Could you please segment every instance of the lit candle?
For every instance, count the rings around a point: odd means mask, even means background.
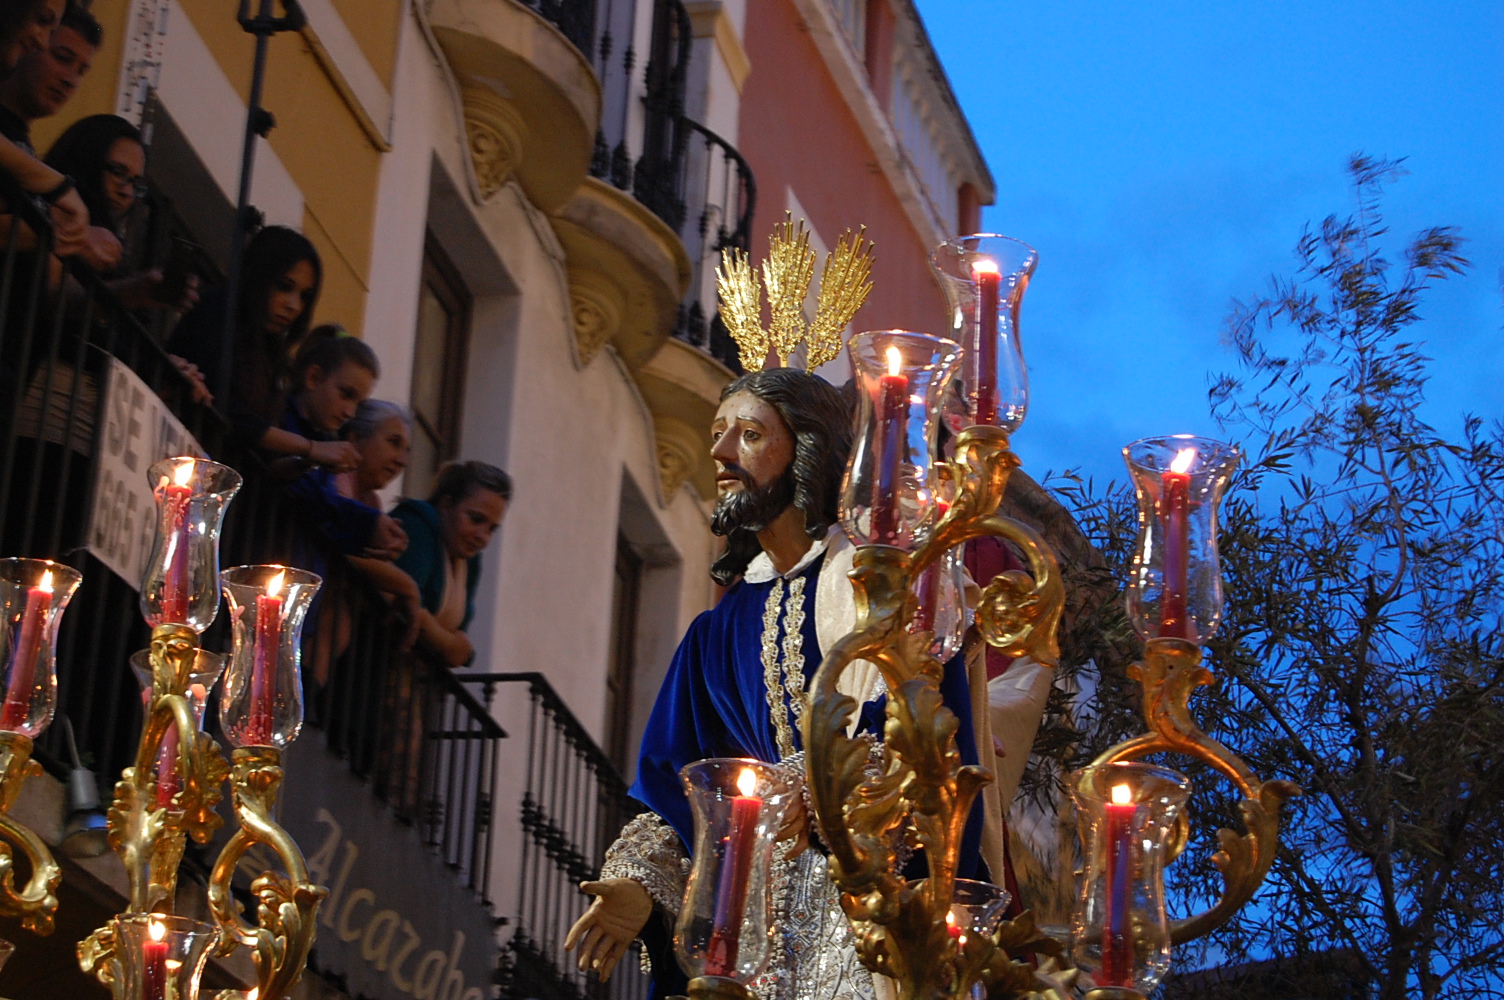
[[[143,944],[143,955],[142,1000],[166,1000],[167,979],[168,943],[165,939],[166,927],[160,920],[150,920],[148,924],[148,938]]]
[[[899,540],[898,495],[898,473],[905,433],[908,404],[908,377],[900,372],[903,356],[895,345],[887,349],[888,374],[880,378],[879,404],[874,439],[874,450],[878,460],[877,481],[871,512],[872,538],[873,544],[896,545]]]
[[[996,261],[982,257],[972,263],[972,273],[977,286],[979,325],[976,355],[977,383],[975,387],[976,400],[973,420],[975,424],[996,426],[998,422],[997,363],[998,339],[998,317],[1001,276]]]
[[[756,774],[751,768],[743,768],[737,779],[738,795],[733,798],[730,833],[724,842],[724,851],[711,936],[707,949],[705,975],[730,976],[735,972],[741,922],[746,906],[753,855],[757,842],[756,830],[763,800],[756,796]]]
[[[181,960],[168,959],[165,964],[168,976],[167,981],[167,1000],[182,1000],[178,993],[177,976],[182,964]]]
[[[1169,469],[1161,474],[1161,496],[1159,514],[1164,530],[1164,579],[1159,636],[1191,639],[1187,612],[1190,487],[1189,471],[1198,455],[1194,448],[1185,448],[1178,452]]]
[[[1133,841],[1136,806],[1133,802],[1131,788],[1124,783],[1111,787],[1111,802],[1106,804],[1105,850],[1106,854],[1105,876],[1107,891],[1107,910],[1102,949],[1102,970],[1099,985],[1131,987],[1133,982],[1131,932],[1128,913]]]
[[[163,477],[159,486],[165,493],[170,532],[168,569],[164,585],[162,612],[164,623],[186,624],[189,610],[189,577],[188,568],[190,545],[189,501],[192,495],[191,481],[194,469],[193,460],[185,460],[175,469],[172,483]]]
[[[279,572],[268,581],[265,593],[256,597],[257,616],[254,639],[249,722],[246,742],[250,745],[271,745],[272,740],[277,682],[278,654],[280,644],[282,600],[280,595],[286,572]]]
[[[958,945],[964,944],[964,935],[962,927],[958,925],[953,911],[947,911],[946,918],[947,931],[949,938],[957,940]]]
[[[26,725],[30,712],[35,683],[35,665],[41,650],[46,624],[46,616],[53,593],[52,571],[45,570],[37,586],[29,588],[17,638],[13,645],[8,684],[3,707],[0,711],[0,729],[19,733]]]

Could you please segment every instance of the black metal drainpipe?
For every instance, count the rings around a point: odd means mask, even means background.
[[[224,406],[228,407],[233,383],[231,369],[237,332],[238,300],[245,235],[250,227],[250,195],[257,137],[264,138],[275,125],[275,117],[261,106],[269,39],[277,33],[302,30],[306,23],[306,16],[296,0],[281,0],[285,15],[279,18],[273,15],[275,0],[259,0],[259,12],[252,18],[250,11],[253,0],[241,0],[237,19],[242,28],[257,38],[243,145],[238,194],[234,220],[226,285],[226,311],[221,348],[218,384],[212,387]]]

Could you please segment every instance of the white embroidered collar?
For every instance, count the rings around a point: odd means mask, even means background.
[[[760,552],[752,559],[743,575],[744,581],[751,584],[760,584],[770,582],[779,576],[766,552]],[[792,568],[780,576],[786,580],[794,578],[804,571],[809,565],[824,554],[833,534],[842,530],[839,525],[832,525],[825,539],[813,543],[810,547]]]

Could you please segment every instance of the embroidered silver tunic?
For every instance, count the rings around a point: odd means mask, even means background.
[[[840,895],[829,875],[827,858],[812,847],[791,859],[776,849],[772,876],[773,938],[782,945],[770,955],[767,970],[748,985],[757,1000],[875,1000],[874,980],[856,955],[853,935],[840,904]],[[806,616],[806,580],[798,575],[825,547],[817,544],[795,568],[775,580],[764,609],[761,652],[766,698],[780,753],[780,765],[803,782],[803,752],[795,752],[793,726],[801,724],[807,704],[804,673],[803,628]],[[657,904],[676,916],[681,906],[691,864],[675,831],[655,813],[645,813],[632,820],[606,854],[602,878],[627,877],[642,883]]]

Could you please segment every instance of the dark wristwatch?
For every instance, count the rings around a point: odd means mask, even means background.
[[[64,175],[61,181],[53,188],[41,194],[40,197],[49,205],[54,204],[61,198],[76,187],[76,181],[70,176]]]

